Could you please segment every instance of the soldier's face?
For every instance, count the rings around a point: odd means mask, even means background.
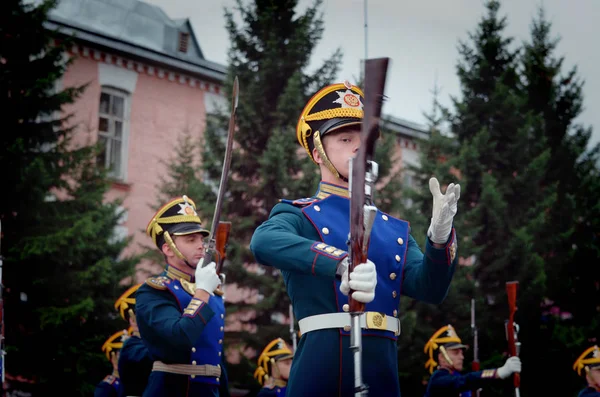
[[[292,359],[287,359],[285,360],[281,360],[276,362],[277,367],[282,380],[288,380],[289,378],[290,371],[292,362]]]
[[[589,386],[593,387],[597,389],[600,389],[600,367],[596,367],[598,368],[591,368],[586,377]]]
[[[360,131],[360,125],[346,127],[326,135],[323,139],[323,145],[327,156],[338,172],[347,178],[349,177],[349,159],[355,156],[361,144]]]
[[[464,354],[463,349],[448,349],[446,351],[452,363],[451,367],[458,371],[462,371],[463,367],[464,358]],[[443,356],[443,354],[440,354],[440,362],[443,362],[449,365]]]
[[[194,233],[189,235],[179,236],[175,236],[174,242],[178,249],[184,256],[187,260],[190,265],[195,268],[198,262],[204,255],[205,248],[204,247],[204,236],[199,233]]]

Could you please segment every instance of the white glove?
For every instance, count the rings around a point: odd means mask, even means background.
[[[505,379],[515,372],[520,374],[521,370],[521,362],[519,357],[515,356],[508,358],[504,365],[497,369],[498,378]]]
[[[375,294],[375,288],[377,284],[377,276],[375,264],[371,261],[367,259],[367,262],[355,266],[353,271],[348,278],[348,258],[346,257],[339,266],[345,267],[342,277],[342,281],[340,286],[340,290],[344,295],[348,295],[350,289],[354,290],[352,298],[361,303],[368,303],[374,300]]]
[[[195,276],[196,290],[204,290],[210,294],[210,295],[214,295],[214,289],[215,291],[220,284],[222,282],[216,272],[216,262],[211,262],[206,266],[202,268],[204,257],[198,263],[195,272]]]
[[[438,180],[434,177],[429,180],[429,187],[433,197],[433,212],[430,225],[427,234],[431,241],[435,243],[442,244],[446,243],[450,235],[452,227],[453,219],[457,212],[457,202],[460,196],[460,185],[452,183],[446,188],[446,194],[442,194]]]

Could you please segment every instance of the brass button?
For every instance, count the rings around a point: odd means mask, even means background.
[[[400,262],[401,258],[399,255],[396,255],[395,258],[397,262]]]
[[[221,356],[222,354],[222,352],[218,352],[218,356]]]
[[[196,361],[194,361],[196,360],[192,361],[192,365],[196,365]]]
[[[219,339],[218,343],[221,344],[223,343],[223,340],[221,339]]]
[[[220,364],[217,364],[217,367],[220,368]]]
[[[329,233],[329,229],[326,227],[325,226],[322,230],[323,234],[328,235]]]
[[[398,292],[394,291],[392,293],[393,298],[396,298],[397,297],[397,293]]]
[[[400,236],[397,240],[397,241],[399,245],[403,245],[403,240]]]
[[[216,381],[219,382],[219,378],[216,378]]]
[[[388,216],[384,214],[383,213],[382,218],[385,222],[386,221],[388,220]]]
[[[223,331],[224,327],[222,325],[220,328],[220,331]]]
[[[396,310],[393,311],[393,316],[396,317],[398,316],[398,311]]]
[[[195,375],[191,375],[191,378],[194,379],[195,377]]]
[[[390,273],[389,277],[390,277],[391,280],[395,280],[397,276],[396,273]]]
[[[317,205],[314,206],[315,211],[320,212],[321,208],[320,210],[320,207]]]
[[[349,306],[348,304],[344,304],[343,306],[343,310],[344,312],[348,312],[349,310]]]
[[[191,352],[196,352],[196,348],[194,347],[193,346],[191,350],[193,351]]]
[[[349,325],[347,325],[343,327],[344,331],[349,332],[351,330],[351,326]]]
[[[224,317],[224,314],[221,314],[221,319],[225,318]]]

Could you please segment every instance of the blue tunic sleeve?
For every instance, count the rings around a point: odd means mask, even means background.
[[[328,252],[317,247],[320,240],[314,228],[299,208],[292,205],[279,203],[275,206],[271,212],[269,219],[259,226],[253,234],[250,246],[256,260],[261,264],[275,267],[281,270],[305,274],[330,277],[334,279],[338,263],[348,254],[342,251]]]
[[[214,315],[214,311],[204,301],[192,316],[182,313],[174,296],[168,290],[157,290],[145,284],[140,287],[136,294],[136,316],[141,335],[152,356],[161,360],[170,357],[176,357],[178,353],[183,354],[186,361],[191,349],[202,334],[206,325]]]
[[[456,255],[456,237],[454,228],[447,242],[443,248],[438,248],[434,247],[428,238],[426,244],[425,253],[424,255],[413,237],[409,235],[408,250],[403,275],[403,282],[402,286],[403,294],[415,299],[429,303],[438,304],[444,300],[447,294],[452,279],[456,264],[458,255]]]

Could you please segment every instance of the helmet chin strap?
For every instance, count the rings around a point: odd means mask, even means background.
[[[440,346],[440,351],[445,359],[451,367],[452,369],[457,370],[454,366],[454,364],[447,353],[446,348],[445,350],[444,346]]]
[[[190,269],[195,270],[190,264],[183,254],[179,251],[170,235],[166,230],[164,233],[164,238],[167,243],[176,256],[182,260]]]
[[[323,163],[335,177],[345,182],[348,182],[348,178],[342,175],[335,167],[329,159],[326,153],[320,137],[320,131],[316,131],[313,137],[314,146],[317,150],[319,154],[323,161]]]

